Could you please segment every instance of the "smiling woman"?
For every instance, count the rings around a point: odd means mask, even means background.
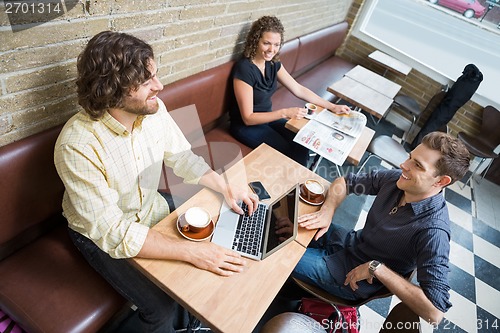
[[[307,166],[309,157],[307,149],[292,140],[296,134],[285,127],[286,122],[290,119],[302,119],[307,113],[306,108],[292,105],[274,111],[271,98],[278,88],[278,82],[289,90],[294,95],[302,100],[316,104],[336,113],[348,113],[350,109],[345,105],[336,105],[322,98],[312,91],[297,82],[288,72],[279,60],[279,52],[284,41],[284,28],[280,20],[273,16],[263,16],[253,23],[246,39],[243,56],[235,65],[232,73],[234,94],[230,104],[231,133],[235,138],[249,147],[255,148],[264,142],[270,146],[301,164]]]
[[[360,16],[353,33],[357,37],[384,52],[394,56],[429,77],[443,84],[447,84],[459,77],[465,65],[472,63],[476,65],[484,75],[484,79],[472,100],[481,105],[500,105],[500,97],[497,93],[497,79],[500,75],[500,35],[494,25],[474,19],[468,19],[457,13],[432,4],[428,1],[420,0],[402,0],[398,1],[382,0],[366,0]],[[438,4],[443,5],[448,2],[439,0]]]

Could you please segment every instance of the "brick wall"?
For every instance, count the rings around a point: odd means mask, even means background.
[[[241,52],[242,42],[251,22],[263,15],[277,15],[282,21],[286,29],[285,40],[346,20],[352,25],[364,0],[283,0],[269,1],[201,0],[194,4],[186,0],[83,0],[63,15],[45,23],[33,26],[34,16],[24,15],[24,30],[13,32],[2,1],[0,8],[0,146],[4,145],[66,121],[72,115],[79,110],[75,95],[76,58],[88,40],[101,30],[113,30],[131,33],[149,42],[154,48],[159,68],[159,75],[164,85],[203,70],[214,67],[229,60]],[[388,78],[402,85],[402,92],[414,97],[424,107],[433,94],[442,86],[414,69],[407,77],[400,77],[388,72]],[[350,35],[337,53],[348,60],[379,72],[383,70],[366,59],[375,48]],[[457,112],[450,125],[453,134],[461,130],[471,133],[478,133],[482,107],[473,102],[468,102]],[[424,114],[420,123],[428,117]]]
[[[401,92],[414,98],[420,105],[423,110],[433,95],[439,92],[441,88],[441,84],[428,77],[415,69],[412,69],[408,76],[404,77],[390,72],[386,73],[386,77],[402,86]],[[481,117],[483,107],[472,101],[469,101],[459,109],[448,125],[452,135],[455,135],[461,131],[478,134],[480,129]],[[376,49],[373,47],[350,34],[339,53],[342,57],[354,63],[359,64],[376,72],[381,73],[384,71],[382,67],[369,60],[368,55]],[[346,18],[351,28],[357,19],[357,15],[365,0],[354,0]],[[421,118],[419,123],[420,127],[425,121],[429,117],[430,113],[424,113]]]
[[[76,98],[75,80],[76,74],[76,58],[90,37],[103,30],[113,30],[131,33],[149,42],[154,47],[161,80],[165,84],[226,62],[240,52],[245,35],[252,21],[263,15],[277,15],[282,21],[286,29],[285,40],[343,21],[347,14],[352,0],[279,0],[271,1],[201,0],[196,2],[183,0],[81,0],[62,15],[42,24],[37,20],[46,20],[47,16],[32,15],[29,11],[21,17],[21,25],[16,26],[20,31],[13,32],[4,2],[0,4],[0,145],[4,145],[58,124],[62,123],[79,110]],[[50,1],[57,4],[62,1]]]

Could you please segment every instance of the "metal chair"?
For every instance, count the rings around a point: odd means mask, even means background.
[[[411,131],[413,127],[418,121],[423,111],[420,107],[417,101],[411,97],[406,95],[401,94],[396,96],[390,110],[392,110],[392,107],[395,106],[409,114],[412,118],[411,124],[408,130],[406,135],[404,135],[403,139],[403,143],[407,141],[407,136]]]
[[[406,150],[403,145],[391,137],[384,135],[380,135],[372,140],[367,148],[368,155],[361,165],[357,172],[358,175],[363,169],[366,164],[370,158],[375,157],[382,161],[389,163],[392,167],[396,168],[400,168],[400,165],[409,157],[409,153]],[[448,127],[449,126],[445,125],[438,130],[442,132],[448,133]]]
[[[421,109],[417,101],[411,97],[403,94],[397,95],[394,99],[394,101],[388,113],[392,110],[393,107],[396,107],[408,114],[412,117],[411,125],[408,130],[404,135],[402,140],[403,144],[408,141],[408,136],[411,132],[413,128],[419,121],[420,117],[423,113],[432,112],[443,99],[446,94],[446,89],[444,86],[441,91],[440,91],[431,98],[425,108]]]
[[[385,320],[379,333],[390,333],[394,332],[401,333],[420,333],[420,320],[419,316],[410,309],[407,305],[400,301],[395,307],[391,309],[388,316]]]
[[[402,144],[397,141],[391,137],[385,135],[381,135],[376,137],[372,140],[367,148],[368,155],[359,168],[357,173],[359,174],[371,157],[375,157],[382,161],[385,161],[395,168],[399,168],[400,165],[409,157],[409,153],[405,149]]]
[[[482,159],[463,186],[465,187],[477,172],[486,159],[491,159],[481,179],[483,179],[485,174],[487,173],[494,159],[500,155],[494,151],[500,143],[500,133],[499,129],[500,123],[500,111],[492,106],[486,106],[483,110],[483,114],[481,127],[479,135],[472,136],[464,132],[459,132],[458,137],[465,145],[471,154]]]

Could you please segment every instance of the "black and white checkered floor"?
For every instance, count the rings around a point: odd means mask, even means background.
[[[422,332],[491,332],[500,331],[500,244],[500,231],[476,217],[476,204],[474,200],[474,190],[468,185],[462,190],[457,183],[446,189],[444,194],[447,202],[451,220],[452,235],[451,240],[450,267],[451,271],[449,277],[451,288],[450,294],[453,307],[446,313],[445,318],[438,328],[433,330],[431,326],[423,325]],[[373,301],[360,308],[362,329],[364,333],[378,332],[389,310],[400,301],[395,297]],[[356,224],[355,229],[362,228],[371,202],[370,199],[365,205]],[[500,189],[495,196],[499,197]],[[474,181],[473,186],[479,186]]]
[[[450,294],[453,307],[445,314],[445,318],[436,329],[425,323],[421,327],[422,332],[463,332],[474,333],[500,331],[500,217],[499,208],[495,207],[500,201],[500,187],[483,179],[479,184],[474,180],[462,189],[464,183],[458,182],[445,189],[444,193],[448,206],[451,222],[452,234],[451,238],[450,271],[449,278],[451,289]],[[378,332],[385,318],[393,306],[400,302],[396,296],[384,299],[375,300],[360,308],[361,320],[361,332],[366,333]],[[354,227],[355,229],[362,228],[373,198],[368,198]],[[382,167],[390,168],[390,166],[381,162]],[[393,133],[392,137],[399,140]]]

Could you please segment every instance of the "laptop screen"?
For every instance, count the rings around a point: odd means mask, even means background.
[[[294,239],[296,236],[298,228],[298,185],[293,185],[295,186],[269,208],[270,220],[267,225],[267,229],[264,241],[265,246],[263,253],[263,258],[268,256]]]

